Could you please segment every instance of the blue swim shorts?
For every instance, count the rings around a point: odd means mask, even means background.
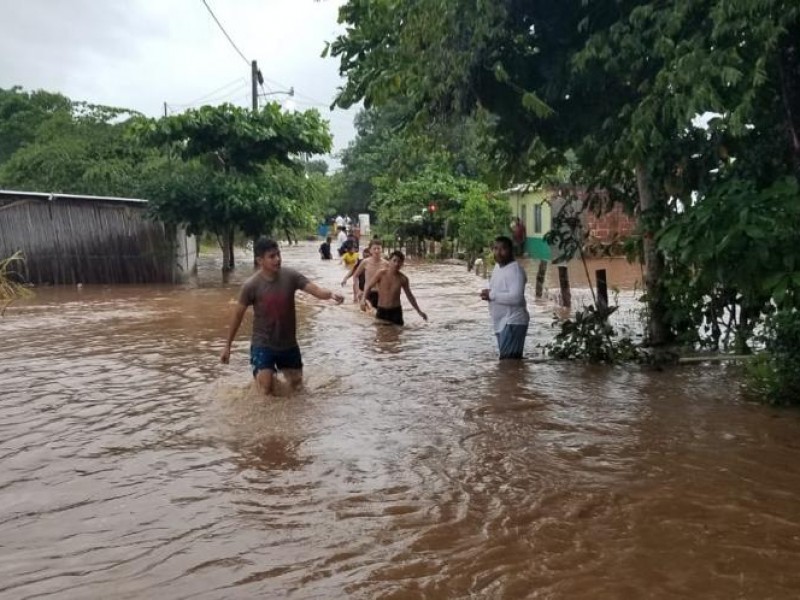
[[[276,372],[280,370],[289,369],[294,369],[301,370],[303,365],[300,351],[298,346],[284,350],[276,350],[265,347],[251,346],[250,351],[250,362],[254,377],[258,371],[265,369],[271,369]]]

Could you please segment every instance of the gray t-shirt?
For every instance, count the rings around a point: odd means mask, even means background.
[[[274,280],[268,280],[261,272],[257,272],[242,285],[238,303],[248,306],[253,305],[254,317],[251,345],[284,351],[297,345],[296,336],[295,291],[303,288],[310,282],[306,277],[293,269],[281,268]]]

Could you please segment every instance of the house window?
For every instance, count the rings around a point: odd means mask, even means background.
[[[534,206],[534,233],[538,234],[542,233],[542,204],[538,204]]]
[[[521,204],[519,208],[519,219],[523,226],[527,227],[526,209],[526,205],[525,204]]]

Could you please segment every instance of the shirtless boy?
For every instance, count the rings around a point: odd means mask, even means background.
[[[385,268],[380,270],[367,280],[365,288],[369,290],[373,289],[377,290],[378,295],[376,319],[398,325],[404,325],[400,293],[403,289],[409,302],[422,318],[427,322],[427,315],[421,311],[411,290],[408,278],[401,271],[405,258],[402,252],[394,251],[390,258],[389,265]],[[361,307],[365,309],[366,297],[361,298]]]
[[[380,239],[374,239],[370,241],[368,248],[370,256],[366,259],[361,261],[357,268],[346,275],[341,284],[345,286],[346,282],[351,276],[357,278],[363,274],[367,283],[379,271],[389,266],[389,262],[382,258],[382,245]],[[366,294],[366,300],[368,300],[374,309],[378,307],[378,295],[377,290],[368,288],[365,286],[362,291]]]

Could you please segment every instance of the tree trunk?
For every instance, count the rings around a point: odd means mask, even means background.
[[[229,257],[228,270],[232,272],[235,268],[234,242],[234,228],[229,228],[227,235],[227,239],[229,247]]]
[[[665,265],[663,256],[657,249],[654,237],[655,233],[652,220],[653,215],[658,213],[656,202],[646,168],[643,164],[639,163],[635,168],[641,215],[644,220],[643,235],[643,248],[645,267],[644,285],[648,300],[649,320],[647,327],[647,341],[652,346],[662,346],[670,342],[670,332],[666,322],[666,305],[662,283]]]
[[[228,271],[229,259],[229,247],[227,243],[226,235],[223,233],[221,234],[217,234],[217,239],[223,255],[222,260],[222,270],[224,274]]]
[[[220,234],[218,234],[218,240],[223,253],[222,268],[223,274],[233,270],[235,262],[233,251],[233,228],[227,228]]]
[[[784,108],[787,135],[792,155],[794,169],[796,176],[800,177],[800,45],[798,41],[800,34],[800,25],[795,24],[784,37],[779,52],[779,70],[781,94]]]

